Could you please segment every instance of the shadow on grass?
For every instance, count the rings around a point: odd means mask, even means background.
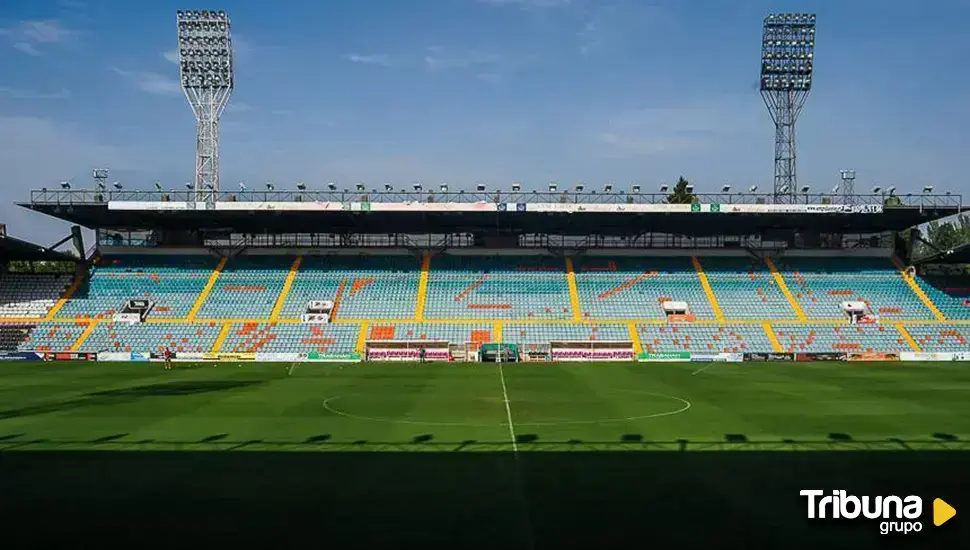
[[[97,406],[109,406],[151,397],[183,396],[231,390],[249,387],[265,383],[258,380],[242,380],[236,381],[214,380],[213,381],[179,382],[152,384],[95,392],[74,399],[0,411],[0,420],[74,410],[79,408]]]
[[[11,525],[27,525],[32,518],[45,517],[46,530],[5,530],[4,543],[13,547],[92,539],[110,529],[112,543],[144,546],[147,532],[153,545],[213,543],[222,547],[308,543],[345,547],[395,546],[468,548],[667,547],[876,548],[894,540],[921,547],[958,547],[969,523],[958,519],[936,529],[930,520],[932,497],[942,497],[959,511],[970,503],[970,456],[969,452],[896,450],[794,452],[789,450],[728,452],[764,444],[735,437],[716,442],[650,442],[635,434],[618,435],[616,442],[543,441],[534,436],[519,439],[519,453],[454,451],[488,448],[489,441],[441,441],[432,434],[417,434],[404,443],[337,442],[327,433],[287,446],[263,440],[242,441],[220,434],[191,443],[196,450],[176,452],[46,451],[0,452],[0,515]],[[921,495],[924,499],[923,532],[894,538],[879,535],[878,522],[867,520],[808,520],[802,489],[843,489],[854,495]],[[123,433],[97,439],[96,450],[124,444]],[[585,448],[655,449],[668,444],[672,452],[589,451]],[[280,452],[272,448],[302,450],[340,449],[344,452]],[[952,448],[953,441],[938,441],[942,448]]]

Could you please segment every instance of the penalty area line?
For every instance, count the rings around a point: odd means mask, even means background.
[[[287,370],[287,375],[290,377],[298,364],[298,362],[293,362],[289,367]]]

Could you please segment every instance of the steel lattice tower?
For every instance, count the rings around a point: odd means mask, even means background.
[[[760,91],[775,125],[774,166],[774,188],[775,202],[792,202],[797,190],[795,134],[795,124],[811,89],[814,61],[816,16],[812,14],[772,14],[765,17],[763,30]]]
[[[177,12],[180,76],[181,86],[196,117],[197,123],[197,142],[194,187],[197,201],[212,205],[217,200],[219,189],[219,120],[229,101],[234,87],[234,68],[229,16],[223,11],[208,11],[191,10]]]

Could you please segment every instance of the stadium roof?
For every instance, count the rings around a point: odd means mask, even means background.
[[[941,251],[926,257],[918,261],[919,264],[970,264],[970,242],[946,251]]]
[[[197,230],[218,229],[244,233],[460,233],[522,234],[526,233],[626,235],[655,232],[695,235],[748,235],[775,229],[813,231],[824,233],[873,233],[890,230],[900,230],[963,211],[960,195],[924,195],[898,196],[898,204],[883,207],[884,196],[856,196],[853,205],[833,204],[831,197],[805,195],[796,197],[798,204],[771,204],[771,197],[746,193],[698,195],[696,204],[666,204],[666,195],[653,194],[539,193],[399,193],[284,191],[220,193],[220,201],[212,205],[194,202],[190,192],[41,190],[31,193],[31,201],[20,205],[88,228]]]
[[[75,262],[79,259],[69,254],[54,250],[6,235],[5,228],[0,231],[0,262],[5,262],[13,260],[30,261],[68,261]]]

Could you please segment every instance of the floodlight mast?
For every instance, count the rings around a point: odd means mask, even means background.
[[[789,203],[794,200],[797,188],[795,134],[795,124],[811,89],[814,63],[816,14],[770,14],[765,18],[763,28],[760,91],[775,126],[774,165],[774,202]]]
[[[228,103],[234,88],[234,65],[229,16],[225,11],[181,10],[177,12],[180,76],[181,86],[197,120],[197,143],[194,188],[197,202],[204,202],[209,207],[215,203],[219,190],[219,120]]]

